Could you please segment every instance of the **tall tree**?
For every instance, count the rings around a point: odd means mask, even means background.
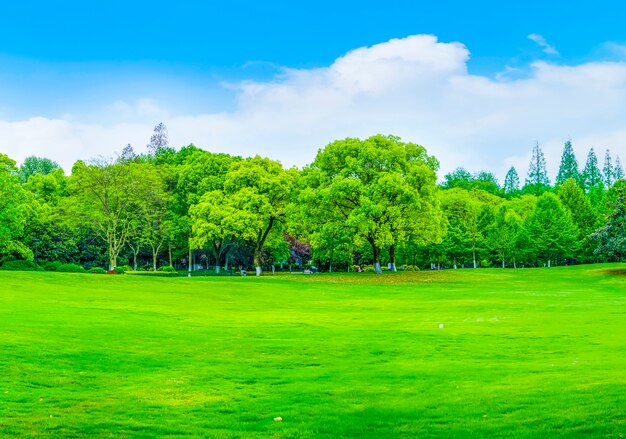
[[[493,226],[489,231],[487,238],[488,245],[497,255],[501,262],[502,269],[506,267],[506,260],[513,257],[514,252],[521,226],[519,217],[504,204],[498,210],[495,217],[495,222]]]
[[[607,149],[605,155],[603,170],[604,183],[606,188],[610,188],[613,184],[615,180],[615,171],[609,149]]]
[[[389,245],[392,270],[395,263],[395,246],[407,236],[412,235],[424,243],[440,240],[443,225],[435,185],[438,163],[434,157],[428,156],[424,147],[414,144],[401,142],[398,137],[377,135],[364,140],[350,138],[332,143],[319,151],[312,165],[310,190],[316,193],[320,200],[332,209],[335,218],[354,230],[357,245],[366,241],[371,247],[375,271],[380,274],[381,249]]]
[[[59,164],[50,159],[33,156],[30,156],[25,159],[18,172],[20,182],[25,183],[30,176],[38,174],[41,175],[47,175],[56,169],[60,168]]]
[[[169,146],[169,138],[167,128],[164,123],[161,122],[155,126],[153,133],[147,146],[148,152],[153,155],[157,153],[161,150]]]
[[[105,159],[98,159],[89,164],[79,161],[74,166],[72,170],[71,188],[76,199],[77,221],[91,224],[107,244],[107,252],[109,259],[109,269],[114,269],[117,265],[118,256],[126,244],[132,229],[132,221],[139,215],[140,205],[138,201],[143,199],[153,190],[155,183],[148,173],[142,172],[141,165],[134,163],[114,163]]]
[[[18,257],[32,260],[33,254],[31,250],[17,239],[21,234],[25,225],[26,199],[25,195],[19,184],[18,172],[15,162],[4,154],[0,154],[0,256],[4,259],[11,259]]]
[[[528,176],[526,181],[526,185],[539,186],[549,186],[550,182],[547,173],[546,163],[543,151],[541,150],[538,141],[533,148],[532,155],[529,167]]]
[[[618,189],[618,196],[616,200],[612,205],[613,210],[608,216],[606,224],[589,236],[593,241],[597,242],[597,247],[595,250],[595,255],[603,255],[612,259],[622,260],[626,255],[626,187],[623,186]]]
[[[602,174],[598,166],[598,160],[593,148],[592,146],[589,151],[584,169],[582,173],[582,179],[583,185],[586,191],[589,191],[592,187],[597,187],[603,184],[603,179]]]
[[[505,177],[503,189],[506,195],[510,195],[514,194],[518,192],[520,188],[520,183],[519,176],[515,168],[512,165]]]
[[[573,179],[569,179],[563,183],[558,192],[558,196],[562,204],[571,216],[573,224],[577,227],[578,259],[582,261],[588,261],[593,255],[594,246],[591,242],[588,237],[598,226],[598,216],[592,207],[588,199],[585,195],[583,191]]]
[[[616,156],[616,158],[614,166],[614,180],[616,181],[624,178],[624,171],[620,162],[619,156]]]
[[[554,263],[558,262],[558,259],[572,256],[576,247],[576,235],[577,231],[569,215],[563,208],[558,198],[554,195],[550,193],[546,193],[537,199],[537,202],[533,211],[528,218],[525,225],[525,230],[535,256],[549,267]]]
[[[559,186],[563,184],[567,180],[571,178],[578,182],[580,179],[580,174],[577,161],[573,150],[572,145],[570,140],[565,142],[560,165],[556,181],[556,185]]]
[[[444,176],[444,181],[442,184],[442,188],[447,189],[451,189],[457,187],[469,190],[470,189],[470,185],[474,178],[471,173],[462,167],[458,167],[453,171],[449,173]]]

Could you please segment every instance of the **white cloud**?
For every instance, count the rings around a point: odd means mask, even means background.
[[[350,136],[363,138],[378,133],[392,133],[427,147],[442,163],[441,176],[458,166],[474,171],[482,169],[493,170],[501,179],[512,164],[524,180],[531,148],[538,140],[544,149],[552,181],[556,173],[564,140],[571,138],[581,164],[590,145],[603,152],[606,147],[625,158],[626,132],[623,122],[626,118],[626,63],[590,63],[568,66],[538,62],[530,66],[530,73],[522,79],[491,78],[467,73],[469,51],[461,43],[440,43],[434,36],[419,35],[350,51],[328,67],[285,71],[270,81],[247,81],[237,84],[237,106],[233,112],[170,115],[163,104],[149,99],[129,103],[117,102],[106,111],[119,117],[106,125],[81,122],[80,117],[49,119],[35,117],[18,122],[0,122],[0,150],[19,161],[31,154],[47,156],[60,162],[67,169],[79,158],[86,159],[100,154],[111,155],[129,143],[141,151],[149,139],[153,126],[162,120],[168,127],[172,144],[178,146],[192,143],[209,150],[242,155],[261,154],[280,160],[287,165],[303,165],[312,162],[317,150],[333,140]]]
[[[546,39],[540,34],[533,33],[528,35],[528,38],[534,42],[541,47],[543,52],[549,55],[554,55],[558,57],[559,53],[556,48],[547,43]]]

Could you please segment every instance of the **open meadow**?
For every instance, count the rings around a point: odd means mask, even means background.
[[[514,270],[483,269],[374,275],[369,273],[265,276],[256,277],[155,278],[34,272],[0,272],[0,436],[101,437],[329,437],[623,437],[626,433],[626,278],[606,272],[626,265],[601,265]]]

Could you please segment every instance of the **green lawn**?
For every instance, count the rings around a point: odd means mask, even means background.
[[[605,274],[614,265],[543,269],[507,270],[490,269],[374,275],[365,273],[250,277],[160,278],[50,273],[0,272],[0,436],[101,437],[328,437],[618,437],[626,436],[626,277]]]

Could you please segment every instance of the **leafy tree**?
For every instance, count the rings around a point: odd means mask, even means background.
[[[230,234],[250,242],[253,246],[253,259],[257,276],[261,275],[265,242],[273,229],[285,221],[285,209],[294,180],[294,171],[285,171],[278,162],[257,156],[246,160],[234,162],[226,174],[222,194],[219,190],[211,194],[216,200],[210,200],[211,195],[202,198],[197,208],[191,211],[193,217],[194,243],[206,242],[212,238],[223,239]],[[224,220],[224,225],[215,223]]]
[[[23,259],[32,260],[33,256],[32,250],[17,240],[23,231],[25,223],[25,215],[27,208],[25,195],[19,184],[18,170],[14,161],[4,154],[0,154],[0,255],[4,260],[18,257]]]
[[[169,147],[169,138],[167,128],[162,122],[155,126],[153,133],[147,146],[148,152],[153,155],[156,155],[160,151],[165,148]]]
[[[451,189],[457,187],[469,190],[471,182],[473,181],[473,177],[471,173],[462,167],[458,167],[452,172],[445,175],[443,185],[442,183],[442,188],[447,189]]]
[[[107,244],[107,252],[109,259],[109,268],[114,269],[117,265],[118,256],[126,244],[132,229],[132,221],[138,216],[140,208],[139,200],[143,199],[154,189],[155,181],[142,171],[141,165],[134,163],[113,163],[104,159],[99,159],[90,164],[79,161],[73,166],[71,185],[72,191],[77,200],[77,221],[90,223]]]
[[[615,171],[609,149],[607,149],[605,155],[603,170],[603,175],[604,179],[603,180],[606,188],[610,188],[613,184],[615,180]]]
[[[503,189],[506,195],[512,195],[518,192],[520,188],[520,182],[518,174],[515,168],[512,165],[505,177]]]
[[[580,181],[580,174],[577,161],[573,150],[572,145],[570,140],[565,142],[560,165],[556,181],[556,185],[559,186],[563,184],[566,180],[571,179],[577,182]]]
[[[492,172],[484,171],[480,171],[474,178],[470,185],[471,189],[481,190],[495,195],[500,195],[502,191],[500,187],[496,177]]]
[[[606,224],[590,235],[590,239],[598,243],[594,253],[597,255],[604,255],[608,258],[622,260],[626,254],[626,187],[622,186],[618,188],[618,198],[612,205],[613,210],[608,216]]]
[[[573,224],[577,227],[577,242],[579,246],[579,258],[582,260],[588,260],[593,254],[594,246],[588,237],[598,226],[598,217],[585,195],[583,191],[573,179],[569,179],[563,183],[558,192],[558,196],[563,206],[568,212],[572,219]]]
[[[331,209],[334,220],[343,223],[348,228],[354,230],[356,244],[368,243],[371,248],[375,271],[380,274],[381,249],[389,245],[392,270],[395,265],[395,246],[411,234],[424,243],[439,240],[442,233],[442,223],[438,200],[436,196],[435,171],[439,165],[434,157],[427,155],[425,148],[415,144],[401,142],[398,137],[378,135],[364,140],[350,138],[332,143],[319,151],[309,173],[310,190],[316,194],[318,199]]]
[[[554,194],[546,193],[537,199],[536,205],[533,211],[528,218],[525,225],[525,230],[529,242],[532,246],[532,250],[535,256],[546,263],[549,267],[560,258],[570,257],[574,252],[576,248],[576,237],[577,231],[569,215],[563,208],[558,198]]]
[[[47,158],[42,158],[34,156],[30,156],[25,159],[18,172],[19,179],[21,183],[25,183],[30,176],[39,174],[40,175],[47,175],[56,169],[60,168],[59,164]]]
[[[495,216],[495,220],[493,226],[489,230],[487,238],[488,245],[497,255],[501,262],[502,269],[506,267],[506,262],[507,258],[513,259],[516,246],[521,227],[521,223],[519,217],[504,204],[498,210]]]
[[[586,191],[589,191],[592,187],[597,187],[603,184],[603,177],[598,167],[598,161],[594,151],[593,146],[589,151],[584,169],[582,173],[582,179],[583,185]]]
[[[544,154],[540,147],[538,141],[533,148],[532,155],[529,167],[528,176],[526,181],[526,185],[541,187],[546,187],[550,184],[548,176]]]

